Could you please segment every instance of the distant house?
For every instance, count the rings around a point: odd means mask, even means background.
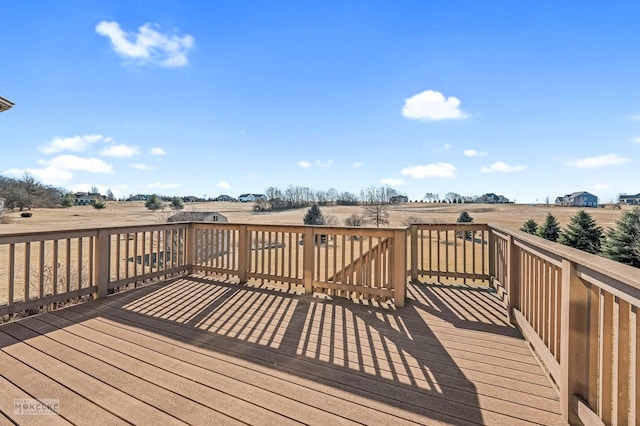
[[[632,205],[640,205],[640,193],[639,193],[635,195],[620,195],[619,198],[618,202],[621,204]]]
[[[2,97],[0,97],[0,112],[6,111],[7,110],[14,106],[14,103]]]
[[[474,202],[479,203],[487,203],[491,204],[504,203],[510,203],[510,200],[502,195],[498,195],[493,193],[488,193],[476,198]]]
[[[213,201],[221,201],[230,202],[234,202],[238,201],[238,200],[228,195],[226,195],[222,194],[224,195],[219,195],[219,196],[213,199]]]
[[[266,195],[262,194],[252,194],[248,193],[246,194],[242,194],[238,197],[238,201],[243,202],[245,202],[266,201],[267,199]]]
[[[98,193],[93,193],[79,192],[74,194],[75,196],[75,204],[80,206],[85,205],[89,205],[96,201],[104,199],[102,195]]]
[[[396,196],[392,196],[389,200],[391,204],[399,204],[408,203],[409,200],[407,196],[405,195],[394,195]]]
[[[151,195],[141,194],[137,194],[137,195],[130,197],[125,201],[147,201],[150,196]]]
[[[560,197],[556,198],[555,204],[559,206],[580,207],[598,207],[598,197],[585,191],[580,191]]]
[[[223,215],[217,212],[180,212],[172,216],[167,219],[168,222],[212,222],[227,223],[228,219]]]
[[[185,202],[204,202],[205,200],[204,198],[193,196],[185,196],[181,199]]]

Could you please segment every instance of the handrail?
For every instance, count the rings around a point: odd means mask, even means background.
[[[533,236],[520,231],[509,231],[491,224],[494,269],[502,272],[493,276],[492,284],[508,293],[507,304],[512,322],[518,326],[546,366],[559,391],[563,415],[570,424],[639,424],[638,371],[639,338],[640,274],[638,269]]]

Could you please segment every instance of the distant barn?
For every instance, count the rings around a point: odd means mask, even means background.
[[[228,219],[223,215],[217,212],[207,212],[190,211],[186,212],[180,212],[168,218],[167,221],[171,223],[178,222],[206,222],[227,223]]]

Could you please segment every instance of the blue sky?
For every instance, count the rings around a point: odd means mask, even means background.
[[[108,187],[118,196],[141,193],[207,196],[263,191],[270,186],[295,185],[354,192],[373,185],[387,184],[417,200],[427,193],[475,195],[494,192],[525,203],[586,189],[607,202],[621,193],[640,193],[640,2],[528,1],[153,1],[19,1],[0,2],[3,29],[0,38],[0,95],[14,102],[16,107],[0,115],[0,174],[20,178],[26,171],[42,182],[80,192],[96,185],[103,193]]]

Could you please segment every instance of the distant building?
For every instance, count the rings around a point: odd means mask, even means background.
[[[230,202],[234,202],[238,201],[238,200],[228,195],[222,194],[224,195],[219,195],[219,196],[213,199],[213,201],[221,201]]]
[[[5,199],[5,198],[0,197],[0,215],[4,212],[4,208],[6,200]]]
[[[14,103],[2,97],[0,97],[0,112],[6,111],[14,106]]]
[[[143,194],[137,194],[137,195],[130,197],[125,201],[147,201],[150,196],[151,195]]]
[[[98,193],[93,193],[79,192],[74,194],[75,196],[75,204],[80,206],[85,205],[89,205],[96,201],[104,199],[102,195]]]
[[[620,195],[619,198],[618,202],[621,204],[632,205],[640,205],[640,193],[639,193],[635,195]]]
[[[560,197],[556,197],[555,204],[559,206],[580,207],[598,207],[598,197],[585,191],[580,191]]]
[[[493,193],[488,193],[476,198],[474,201],[476,203],[487,203],[491,204],[504,203],[510,203],[510,200],[502,195],[498,195]]]
[[[168,222],[210,222],[227,223],[228,219],[223,215],[217,212],[180,212],[172,216],[167,219]]]
[[[252,194],[246,193],[248,194],[242,194],[238,197],[238,201],[243,202],[268,201],[266,195],[262,194]]]
[[[399,204],[408,203],[409,200],[407,196],[405,195],[394,195],[396,196],[392,196],[389,200],[391,204]]]

